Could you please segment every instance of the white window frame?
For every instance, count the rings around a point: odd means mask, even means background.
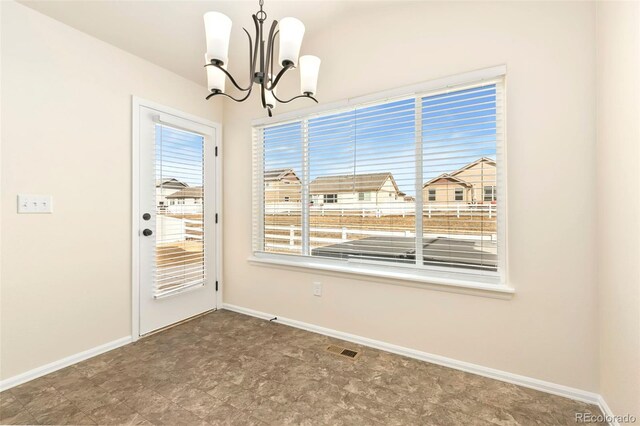
[[[515,289],[507,283],[508,271],[507,229],[506,142],[506,112],[503,107],[502,116],[503,124],[496,141],[497,185],[497,195],[501,202],[497,204],[498,265],[497,272],[485,272],[461,271],[459,268],[394,264],[387,262],[354,259],[347,262],[323,258],[306,256],[309,250],[305,250],[304,231],[308,226],[305,222],[305,207],[308,203],[309,194],[303,191],[302,196],[303,202],[302,207],[303,250],[302,255],[268,253],[254,249],[248,260],[253,264],[297,269],[301,268],[334,274],[364,276],[370,279],[382,279],[393,284],[423,285],[428,288],[436,288],[467,293],[503,297],[514,293]],[[304,135],[309,117],[329,112],[335,113],[365,104],[381,103],[405,97],[416,97],[416,106],[421,105],[420,97],[460,90],[467,86],[472,87],[484,81],[502,80],[502,94],[497,101],[502,107],[506,98],[506,65],[492,67],[391,90],[337,102],[280,114],[270,118],[263,117],[252,121],[255,136],[255,127],[301,121]],[[264,219],[264,206],[261,201],[263,180],[262,176],[254,176],[254,207],[256,216],[253,220],[261,230]],[[419,164],[417,174],[419,189],[416,193],[416,205],[422,205],[422,189],[421,168]],[[416,236],[422,235],[422,222],[416,214]],[[417,107],[416,112],[417,125],[419,128],[421,117],[421,108]],[[261,151],[253,154],[254,161],[262,157],[262,147],[256,147]],[[308,167],[303,165],[303,183],[308,177]],[[417,156],[421,159],[421,152],[416,152]],[[254,171],[258,165],[254,164]]]
[[[323,194],[323,203],[326,204],[334,204],[338,202],[338,195],[340,194],[334,193],[326,193],[328,194]]]
[[[495,185],[485,185],[487,186],[483,186],[483,202],[490,202],[497,201],[497,189]],[[489,197],[491,199],[487,200],[487,198],[486,188],[491,188],[491,193]]]

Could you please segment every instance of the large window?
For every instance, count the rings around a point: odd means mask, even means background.
[[[372,266],[372,271],[384,266],[424,276],[434,272],[499,277],[501,239],[498,230],[502,213],[496,201],[499,188],[503,139],[503,122],[502,77],[497,77],[480,83],[442,89],[310,114],[276,124],[262,124],[254,126],[254,251],[257,255],[275,258],[318,260],[318,265]],[[287,193],[285,200],[300,200],[299,204],[280,202],[283,191]]]

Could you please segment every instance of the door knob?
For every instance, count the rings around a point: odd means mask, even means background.
[[[143,233],[144,236],[149,236],[153,234],[153,231],[149,229],[144,229],[142,233]]]

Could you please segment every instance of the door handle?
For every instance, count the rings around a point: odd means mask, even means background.
[[[153,234],[153,231],[149,229],[144,229],[142,233],[143,233],[144,236],[149,236]]]

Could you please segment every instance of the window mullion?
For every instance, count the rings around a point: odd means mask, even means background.
[[[264,128],[256,128],[253,133],[254,151],[253,155],[254,185],[254,228],[257,233],[254,238],[253,247],[253,251],[265,251],[265,202],[264,179],[265,166],[264,149]]]
[[[422,126],[422,103],[420,95],[415,97],[415,146],[416,154],[415,189],[416,193],[415,198],[415,232],[416,236],[415,240],[416,266],[422,266],[423,264],[423,201],[423,149]]]
[[[309,216],[310,212],[309,205],[309,185],[310,181],[309,168],[309,146],[308,119],[303,119],[301,128],[302,136],[302,162],[301,209],[301,233],[302,255],[309,256],[310,254],[310,225]]]

